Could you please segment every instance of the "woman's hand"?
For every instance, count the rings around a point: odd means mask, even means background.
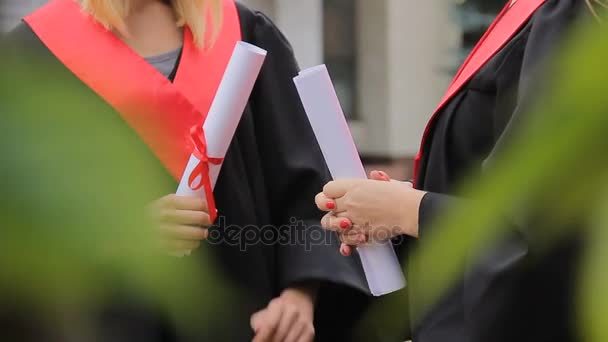
[[[251,318],[251,326],[255,333],[254,342],[313,342],[315,333],[313,323],[314,313],[315,291],[307,288],[288,288],[280,296],[272,300],[266,308],[254,314]]]
[[[341,253],[348,255],[352,251],[347,246],[359,246],[372,240],[383,241],[399,235],[418,236],[418,213],[421,201],[426,192],[415,190],[410,182],[386,181],[390,179],[386,173],[374,171],[370,175],[371,180],[339,180],[328,183],[316,197],[315,201],[320,210],[328,212],[322,219],[323,228],[339,232],[342,242]]]
[[[158,224],[158,230],[161,248],[170,255],[182,255],[191,251],[199,247],[201,241],[208,237],[208,231],[206,228],[211,224],[206,203],[202,198],[179,196],[172,194],[164,197],[153,203],[152,208],[152,216]]]

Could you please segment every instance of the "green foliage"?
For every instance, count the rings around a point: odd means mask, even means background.
[[[206,256],[199,252],[193,258],[173,259],[165,256],[155,248],[153,225],[147,221],[147,207],[150,201],[175,189],[176,185],[149,155],[140,149],[141,144],[117,115],[111,117],[98,109],[97,102],[83,100],[91,97],[80,96],[83,87],[73,87],[74,82],[63,82],[66,73],[40,73],[46,68],[26,64],[0,63],[0,220],[0,303],[10,301],[27,310],[51,313],[48,318],[52,320],[58,311],[93,311],[112,301],[112,297],[118,290],[132,293],[146,302],[165,307],[183,324],[197,326],[203,321],[213,324],[225,299],[225,286],[211,266],[205,264]],[[206,308],[214,308],[213,316]]]

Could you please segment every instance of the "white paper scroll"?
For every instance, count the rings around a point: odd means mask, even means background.
[[[207,147],[207,155],[211,158],[224,158],[226,154],[246,106],[266,56],[267,52],[259,47],[241,41],[236,44],[233,54],[228,64],[206,119],[203,126]],[[192,172],[199,162],[195,156],[191,155],[177,190],[176,194],[180,196],[198,196],[205,199],[205,188],[194,191],[189,187],[188,180]],[[222,165],[216,165],[209,163],[209,171],[211,184],[214,189]],[[198,179],[194,183],[198,183],[202,180]]]
[[[327,69],[325,65],[321,65],[302,71],[294,80],[302,102],[325,159],[329,169],[334,179],[347,178],[357,178],[366,179],[367,175],[364,169]],[[371,293],[375,296],[381,296],[402,289],[405,285],[405,279],[393,247],[390,241],[372,243],[359,247],[358,251]]]

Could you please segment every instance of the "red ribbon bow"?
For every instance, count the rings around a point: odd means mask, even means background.
[[[208,158],[206,141],[202,125],[195,125],[190,131],[191,139],[194,145],[193,155],[199,159],[199,163],[193,170],[189,177],[188,184],[191,189],[195,191],[204,188],[207,204],[211,222],[214,222],[217,217],[217,213],[209,172],[209,163],[216,165],[220,165],[223,161],[223,158]],[[196,179],[200,176],[200,181],[195,184]]]

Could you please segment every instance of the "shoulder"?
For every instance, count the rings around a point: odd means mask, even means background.
[[[235,1],[236,7],[242,24],[250,24],[248,25],[259,23],[263,23],[266,21],[271,22],[271,20],[263,13],[261,11],[255,10],[242,3],[238,1]]]
[[[241,24],[241,28],[243,39],[244,40],[251,43],[262,43],[269,40],[277,42],[290,47],[288,40],[272,20],[264,13],[258,10],[254,10],[243,4],[237,1],[236,4]]]
[[[548,0],[538,10],[533,17],[533,21],[543,23],[566,24],[573,22],[577,19],[587,17],[590,13],[588,9],[586,0]]]
[[[590,13],[587,8],[585,0],[547,0],[537,11],[532,18],[530,24],[530,31],[528,39],[527,49],[532,55],[545,56],[555,51],[569,36],[575,26],[585,20],[590,19]]]

